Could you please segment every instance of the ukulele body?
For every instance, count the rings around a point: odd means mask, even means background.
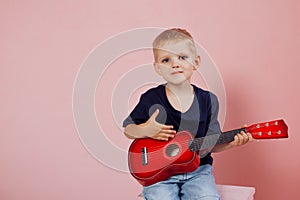
[[[136,139],[131,145],[129,149],[128,159],[129,165],[129,169],[133,177],[139,181],[142,185],[147,186],[160,181],[164,180],[173,175],[183,173],[191,172],[197,169],[200,164],[200,159],[198,153],[190,151],[189,146],[189,141],[192,141],[195,137],[186,131],[182,131],[177,133],[174,138],[170,139],[169,141],[165,141],[155,140],[150,138]]]

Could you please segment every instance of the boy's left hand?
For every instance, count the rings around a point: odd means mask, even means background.
[[[246,133],[243,131],[239,133],[240,134],[235,135],[234,140],[231,142],[230,143],[231,146],[238,146],[243,145],[249,142],[253,141],[253,138],[251,134],[250,133]]]
[[[229,143],[218,145],[215,146],[212,150],[212,152],[220,152],[230,148],[246,144],[247,143],[253,141],[253,138],[251,134],[250,133],[246,133],[243,131],[242,131],[236,135],[235,136],[233,141]],[[246,127],[245,125],[244,127]]]

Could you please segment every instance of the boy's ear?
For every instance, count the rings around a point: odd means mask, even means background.
[[[195,59],[194,70],[197,70],[200,66],[201,61],[201,57],[198,55]]]
[[[156,72],[157,73],[160,75],[161,75],[161,72],[158,64],[155,60],[153,64],[153,65]]]

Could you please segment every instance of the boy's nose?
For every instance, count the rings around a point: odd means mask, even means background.
[[[172,68],[176,68],[180,67],[179,61],[175,59],[173,59],[172,62]]]

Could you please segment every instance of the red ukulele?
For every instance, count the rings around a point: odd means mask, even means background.
[[[251,133],[254,139],[288,138],[288,128],[283,120],[276,120],[262,123],[254,124],[250,126],[225,132],[221,134],[212,135],[201,138],[195,138],[187,131],[182,131],[177,133],[176,136],[168,141],[162,141],[149,138],[135,139],[130,146],[128,156],[128,161],[129,169],[132,175],[138,182],[144,186],[147,186],[166,179],[173,175],[181,173],[191,172],[197,169],[200,163],[200,159],[198,154],[199,150],[204,150],[212,147],[217,144],[227,143],[233,140],[235,135],[243,131]]]

